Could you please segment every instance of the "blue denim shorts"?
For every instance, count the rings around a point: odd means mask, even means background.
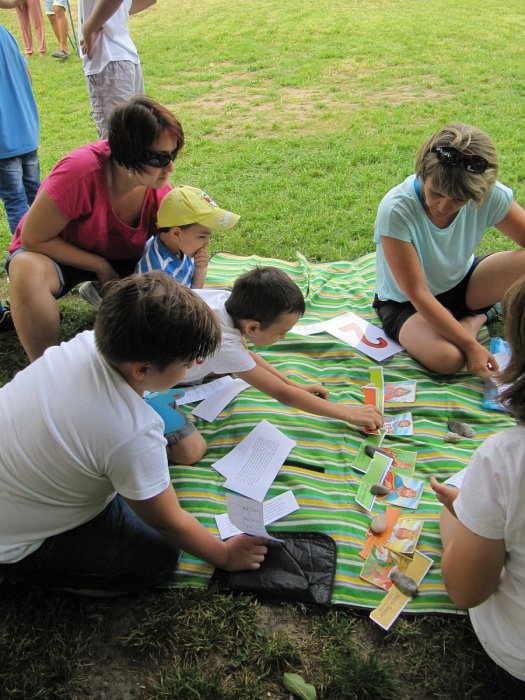
[[[141,590],[166,585],[178,562],[180,551],[159,533],[141,520],[118,494],[100,514],[86,523],[73,529],[46,539],[39,548],[19,562],[0,565],[0,576],[15,584],[33,587],[87,589],[112,592]]]

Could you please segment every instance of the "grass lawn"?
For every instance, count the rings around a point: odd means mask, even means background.
[[[521,0],[500,3],[464,0],[321,0],[315,3],[296,0],[201,0],[158,0],[158,5],[130,20],[131,30],[142,60],[147,92],[172,108],[183,124],[188,141],[171,182],[201,186],[223,206],[243,215],[233,232],[213,235],[211,249],[292,259],[297,249],[313,260],[352,259],[372,250],[374,216],[382,195],[412,172],[416,148],[426,136],[449,121],[468,121],[492,134],[501,156],[501,180],[513,188],[517,200],[525,203],[525,160],[519,150],[525,117],[525,75],[521,37],[525,29],[525,12]],[[465,617],[405,617],[386,635],[363,615],[347,610],[318,611],[295,605],[263,605],[250,598],[234,599],[209,592],[146,593],[119,600],[94,601],[39,593],[22,593],[0,588],[0,699],[139,698],[246,700],[290,697],[282,684],[283,671],[299,673],[317,688],[318,698],[508,698],[513,694],[482,651]],[[66,152],[96,138],[80,60],[57,61],[49,55],[56,47],[48,29],[48,57],[28,59],[41,118],[40,157],[43,177]],[[61,302],[64,338],[93,323],[93,311],[73,294]],[[0,383],[8,381],[27,361],[15,336],[0,338]],[[483,241],[483,251],[512,247],[497,231],[490,231]],[[21,40],[15,12],[1,10],[0,20]],[[6,249],[10,236],[4,217],[0,221],[0,245]],[[0,278],[1,298],[9,296],[6,275]]]

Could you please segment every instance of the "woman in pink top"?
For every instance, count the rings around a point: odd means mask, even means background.
[[[108,139],[86,145],[73,151],[59,162],[44,181],[34,202],[18,227],[9,250],[8,267],[12,318],[20,340],[32,362],[50,346],[59,344],[59,312],[56,300],[82,281],[97,280],[100,284],[132,273],[148,238],[155,233],[157,211],[161,200],[171,188],[168,182],[174,161],[184,142],[183,130],[177,119],[165,107],[143,95],[135,97],[115,109],[110,119]]]

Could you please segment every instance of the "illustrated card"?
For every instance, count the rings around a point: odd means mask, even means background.
[[[378,501],[390,505],[395,505],[404,508],[417,509],[422,493],[424,485],[423,481],[396,473],[389,469],[384,478],[382,483],[391,491],[385,496],[378,496]]]
[[[372,485],[382,483],[391,463],[391,458],[376,451],[371,462],[368,470],[362,477],[355,496],[355,501],[368,511],[371,511],[375,502],[376,496],[369,491]]]
[[[416,381],[403,381],[399,382],[386,382],[385,386],[384,397],[385,403],[414,403],[416,395]]]
[[[396,587],[392,585],[389,591],[377,608],[370,613],[370,618],[377,624],[385,630],[389,630],[392,625],[410,600],[410,598],[402,593]],[[427,556],[416,550],[413,558],[404,572],[420,585],[423,579],[434,562]]]
[[[364,547],[358,554],[363,559],[367,559],[372,549],[376,545],[381,545],[385,546],[392,533],[395,524],[401,512],[399,508],[387,506],[385,510],[386,530],[382,533],[377,534],[368,529],[366,536],[366,541]]]
[[[411,413],[402,413],[404,414],[389,415],[384,415],[384,421],[383,428],[387,434],[394,435],[414,435],[413,418]]]
[[[391,551],[381,545],[375,545],[372,549],[364,564],[360,573],[360,577],[385,591],[389,591],[393,584],[390,578],[391,572],[396,571],[405,573],[411,561],[409,558]]]
[[[386,544],[387,548],[395,552],[410,555],[414,553],[425,521],[414,518],[398,518],[394,526]]]
[[[376,447],[380,447],[384,437],[385,432],[381,430],[378,434],[372,433],[362,442],[356,455],[352,461],[352,467],[358,471],[365,473],[368,469],[372,460],[372,457],[368,456],[365,451],[366,446]]]

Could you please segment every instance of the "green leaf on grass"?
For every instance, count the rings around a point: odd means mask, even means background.
[[[283,684],[286,690],[292,693],[301,700],[316,700],[317,694],[313,685],[306,683],[302,677],[294,673],[284,673],[283,678]]]

